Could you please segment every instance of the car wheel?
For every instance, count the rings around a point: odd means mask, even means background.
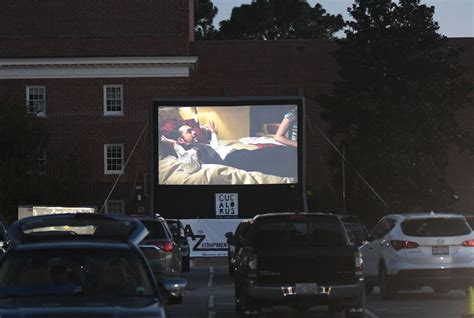
[[[240,315],[244,318],[253,317],[253,318],[262,316],[261,315],[261,305],[255,300],[250,297],[246,292],[241,290],[240,293]]]
[[[189,272],[190,270],[190,258],[188,255],[187,257],[183,257],[182,260],[182,271],[185,272]]]
[[[365,282],[365,294],[368,296],[372,294],[374,289],[374,285],[369,283]]]
[[[382,266],[379,272],[379,278],[380,290],[382,299],[386,300],[393,299],[393,298],[396,294],[396,290],[394,286],[392,281],[387,273],[385,266]]]
[[[170,295],[168,299],[168,304],[170,305],[177,304],[181,304],[183,300],[183,296],[182,295],[178,296],[172,296]]]

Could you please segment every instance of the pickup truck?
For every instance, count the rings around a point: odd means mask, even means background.
[[[263,307],[287,305],[301,312],[318,305],[328,305],[329,312],[345,311],[346,317],[364,317],[365,290],[361,255],[359,249],[351,243],[342,222],[337,216],[319,213],[290,213],[258,214],[254,219],[235,259],[235,289],[236,311],[243,317],[258,317]]]

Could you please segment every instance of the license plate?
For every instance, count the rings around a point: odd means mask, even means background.
[[[432,249],[432,254],[435,255],[449,255],[449,246],[433,246]]]
[[[295,284],[296,294],[315,294],[319,293],[317,284],[311,283],[306,283],[302,284]]]

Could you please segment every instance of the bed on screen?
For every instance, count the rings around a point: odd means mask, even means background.
[[[199,170],[191,174],[184,171],[183,164],[178,160],[176,156],[170,155],[160,157],[158,164],[158,174],[159,184],[166,185],[228,185],[251,184],[285,184],[296,183],[296,178],[290,177],[282,177],[275,175],[268,174],[256,171],[248,171],[224,165],[214,164],[203,164]],[[235,140],[221,140],[220,144],[231,146],[238,150],[242,149],[253,150],[251,151],[260,149],[258,145],[254,144],[245,143]]]

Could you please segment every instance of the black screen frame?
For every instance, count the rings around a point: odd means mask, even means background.
[[[305,159],[305,105],[303,96],[247,96],[243,97],[185,97],[153,98],[152,103],[152,118],[151,122],[152,128],[152,151],[151,164],[153,192],[152,206],[154,211],[163,215],[188,217],[189,214],[175,210],[173,206],[181,206],[171,196],[195,198],[202,196],[210,198],[211,193],[238,193],[247,201],[253,198],[262,198],[251,210],[259,211],[274,208],[278,209],[276,205],[266,204],[273,196],[287,197],[290,203],[294,201],[298,203],[281,206],[282,211],[304,211],[306,204],[305,188],[306,182],[305,178],[306,172]],[[159,184],[158,177],[158,161],[159,151],[158,146],[159,142],[158,111],[160,107],[184,107],[203,106],[208,107],[217,106],[222,107],[245,106],[255,106],[260,107],[280,105],[293,105],[297,105],[297,117],[298,127],[298,142],[297,153],[298,174],[296,183],[280,184],[246,184],[224,185],[181,185]],[[198,214],[199,217],[209,217],[213,214],[206,211]],[[249,211],[242,215],[249,216],[256,214]],[[205,205],[210,208],[210,204]],[[248,195],[249,199],[244,198]]]

